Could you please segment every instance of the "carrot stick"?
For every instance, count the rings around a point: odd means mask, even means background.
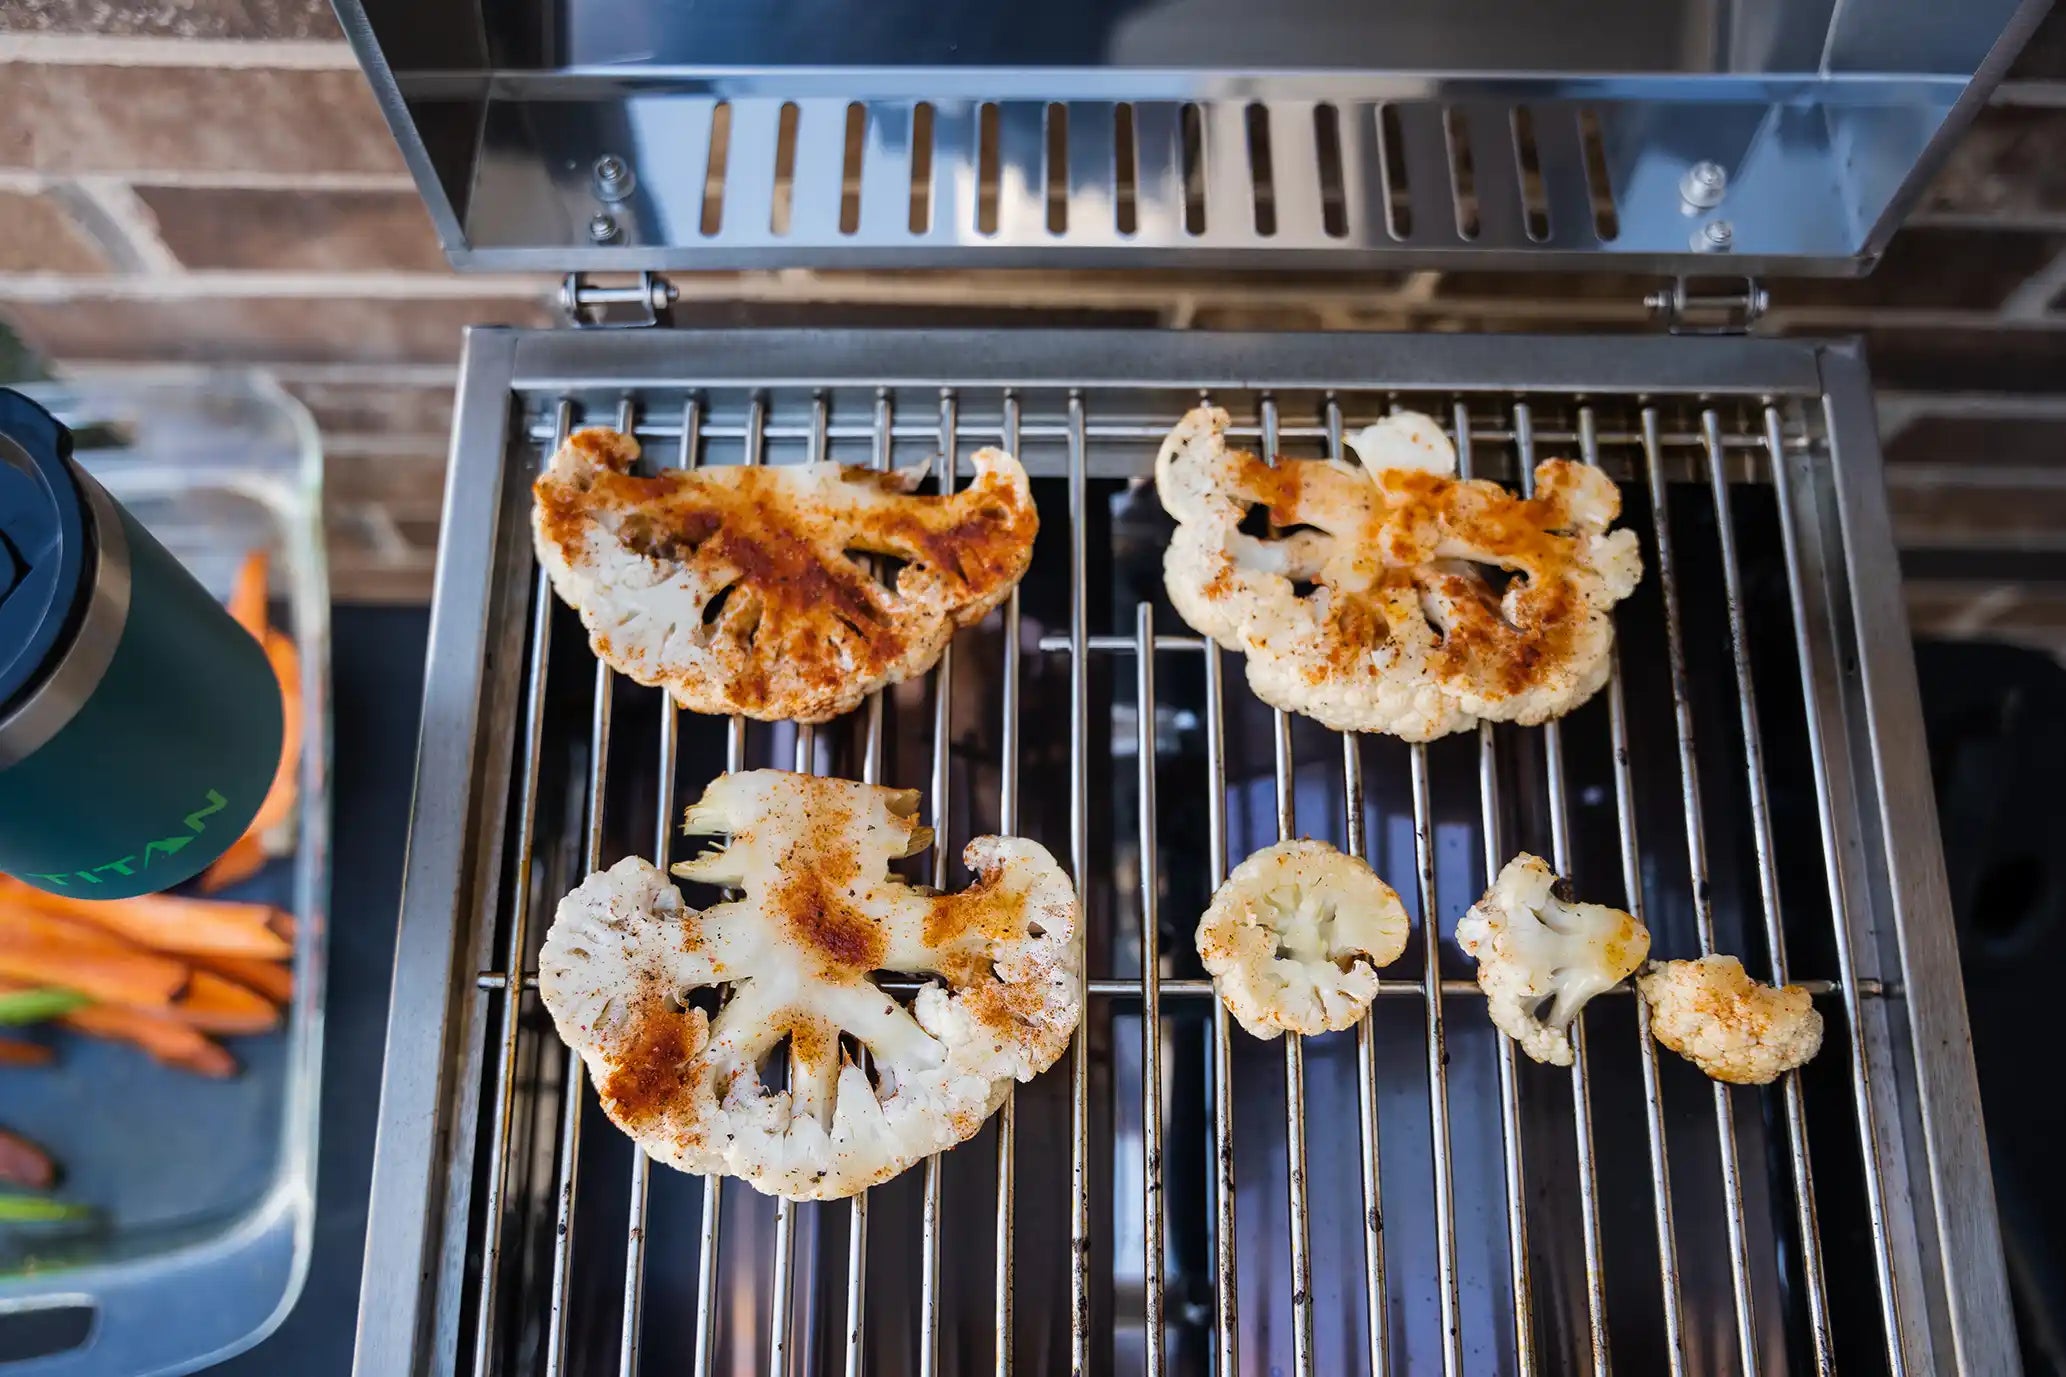
[[[0,1038],[0,1067],[37,1067],[51,1064],[55,1058],[54,1050],[45,1045],[18,1039]]]
[[[199,878],[199,885],[203,893],[211,894],[249,879],[262,869],[266,860],[264,844],[256,830],[245,833],[206,869]]]
[[[90,1036],[133,1043],[162,1063],[218,1079],[234,1074],[237,1064],[228,1052],[198,1030],[161,1014],[122,1006],[102,1004],[82,1008],[64,1016],[62,1021],[66,1026]]]
[[[93,901],[70,895],[49,894],[17,881],[0,878],[0,913],[32,912],[61,917],[163,952],[203,952],[277,958],[291,954],[291,944],[270,928],[274,912],[269,906],[157,894],[110,901]]]
[[[273,781],[248,830],[254,833],[262,833],[282,824],[291,816],[298,796],[298,779],[302,742],[300,667],[298,652],[292,640],[281,633],[269,631],[262,639],[282,694],[283,730],[281,755]]]
[[[230,1035],[260,1033],[276,1027],[279,1021],[278,1009],[261,995],[233,981],[210,972],[197,970],[192,973],[187,990],[167,1008],[168,1014],[189,1026],[205,1032]]]
[[[215,973],[258,992],[274,1003],[283,1005],[292,1001],[294,984],[293,975],[288,967],[274,962],[250,957],[219,955],[195,955],[191,959],[198,968]]]
[[[102,934],[73,927],[61,919],[17,909],[0,909],[0,977],[71,989],[90,996],[148,1008],[168,1006],[187,986],[191,971],[180,961],[136,950]]]
[[[266,605],[269,582],[269,557],[264,549],[254,549],[247,554],[237,573],[227,607],[234,619],[255,638],[263,642],[267,631]]]

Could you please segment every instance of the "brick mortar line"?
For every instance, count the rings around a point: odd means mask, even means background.
[[[406,173],[300,172],[284,173],[236,170],[163,170],[143,169],[91,173],[94,179],[125,182],[135,186],[207,190],[239,190],[305,192],[416,192],[416,185]],[[84,178],[80,174],[52,173],[17,168],[0,168],[0,191],[34,194],[65,188]]]
[[[344,40],[202,39],[0,32],[0,63],[25,63],[55,66],[110,66],[303,70],[358,70],[357,60]]]

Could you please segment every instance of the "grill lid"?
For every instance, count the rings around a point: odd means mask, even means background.
[[[1001,7],[984,0],[897,0],[857,7],[830,0],[566,0],[516,8],[398,0],[340,0],[339,7],[454,262],[461,267],[562,270],[812,266],[1602,267],[1658,272],[1857,273],[1869,267],[1948,144],[2045,10],[2044,0],[1817,0],[1779,5],[1708,0],[1287,0],[1099,0]]]

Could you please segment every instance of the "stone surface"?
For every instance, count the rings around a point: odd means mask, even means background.
[[[0,32],[54,33],[201,39],[334,39],[343,36],[327,0],[9,0],[0,7]]]
[[[45,272],[75,274],[105,273],[109,265],[101,250],[72,217],[62,202],[52,195],[24,193],[0,190],[0,272]]]
[[[88,360],[177,360],[187,363],[386,362],[448,362],[457,358],[466,324],[544,325],[552,315],[542,292],[537,298],[382,299],[378,298],[209,298],[171,301],[89,300],[0,303],[0,310],[29,345],[50,358]]]
[[[289,70],[264,68],[16,63],[0,63],[0,165],[55,173],[219,171],[278,173],[402,173],[402,160],[361,73],[356,70]]]
[[[1774,308],[1802,305],[1847,307],[1952,308],[1997,309],[2022,282],[2066,250],[2066,234],[1977,227],[1968,228],[1921,225],[1906,228],[1896,234],[1873,273],[1861,279],[1769,280]]]
[[[1981,215],[2066,215],[2066,160],[2059,153],[2066,145],[2066,110],[2031,107],[1991,107],[1983,110],[1955,149],[1922,201],[1922,210]]]
[[[443,435],[451,427],[453,387],[430,387],[406,381],[341,381],[289,379],[284,386],[308,408],[319,426],[328,434],[360,434]]]
[[[190,268],[283,271],[441,271],[447,265],[421,201],[414,191],[311,191],[139,186],[136,193],[154,216],[159,236],[181,263]]]
[[[1992,330],[1981,328],[1894,329],[1882,327],[1865,331],[1871,373],[1879,387],[1914,391],[1995,392],[2038,393],[2059,391],[2066,383],[2066,331],[2059,328]]]
[[[1910,421],[1885,439],[1885,457],[1889,465],[1984,463],[1998,465],[2052,466],[2066,468],[2066,419],[2054,420],[1921,416]]]

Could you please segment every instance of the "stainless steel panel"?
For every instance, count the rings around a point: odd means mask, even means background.
[[[794,332],[586,336],[485,332],[474,339],[460,442],[473,529],[449,531],[444,648],[432,696],[487,734],[425,775],[411,875],[415,952],[474,953],[489,966],[412,984],[395,1026],[452,1035],[402,1040],[390,1062],[359,1370],[545,1370],[1173,1372],[1540,1371],[2013,1371],[2015,1360],[1972,1072],[1903,643],[1890,629],[1892,559],[1860,372],[1841,350],[1782,341]],[[1003,825],[1068,853],[1089,908],[1090,1003],[1075,1049],[972,1142],[848,1204],[790,1206],[645,1166],[601,1120],[531,995],[530,963],[552,899],[592,863],[666,844],[672,806],[720,768],[767,762],[925,785],[943,838],[933,878],[953,883],[952,844]],[[1216,653],[1156,608],[1165,520],[1140,482],[1163,430],[1202,391],[1236,411],[1238,432],[1266,450],[1315,457],[1393,405],[1452,418],[1471,471],[1514,484],[1551,453],[1597,462],[1620,481],[1652,572],[1620,614],[1621,664],[1602,699],[1546,729],[1491,728],[1424,747],[1335,735],[1260,707]],[[630,421],[653,463],[935,460],[946,483],[974,443],[1013,442],[1034,474],[1047,528],[1013,604],[959,640],[943,670],[815,731],[685,716],[599,670],[523,559],[521,482],[569,423]],[[1810,985],[1830,1023],[1823,1057],[1770,1091],[1717,1088],[1651,1042],[1637,999],[1603,998],[1585,1016],[1579,1070],[1537,1068],[1491,1030],[1448,932],[1496,865],[1522,846],[1549,854],[1590,894],[1641,909],[1664,957],[1720,948]],[[1425,915],[1363,1029],[1269,1048],[1229,1029],[1189,946],[1195,914],[1230,860],[1294,830],[1356,847]],[[414,1298],[384,1264],[399,1248],[463,1258]],[[487,1133],[417,1106],[488,1104]],[[484,670],[461,649],[500,646]]]
[[[514,12],[449,5],[436,23],[402,0],[342,0],[343,18],[454,261],[465,267],[550,270],[808,266],[1600,266],[1686,273],[1723,261],[1748,273],[1862,271],[2045,8],[2044,0],[1988,0],[1951,7],[1906,0],[1788,6],[1696,0],[1667,5],[1297,1],[1289,11],[1211,0],[1008,10],[935,0],[855,16],[819,3],[671,5],[578,0]],[[1143,176],[1132,230],[1114,218],[1122,187],[1102,149],[1122,104],[1158,136],[1143,166],[1162,166],[1165,132],[1196,106],[1204,215],[1186,217],[1183,178]],[[1534,235],[1521,213],[1513,119],[1524,108],[1559,152],[1571,149],[1580,116],[1600,129],[1606,174],[1588,179],[1582,160],[1546,157],[1528,177],[1550,210]],[[1321,217],[1322,163],[1310,140],[1317,106],[1333,112],[1356,184],[1337,225]],[[1044,128],[1050,106],[1066,107],[1070,138],[1094,152],[1071,168],[1059,227],[1046,215]],[[1412,228],[1384,208],[1375,122],[1388,107],[1404,122]],[[915,106],[939,113],[930,225],[898,213],[909,185]],[[1432,130],[1453,119],[1466,128],[1479,182],[1476,233],[1457,231],[1451,156]],[[773,228],[777,125],[787,104],[799,107],[788,228]],[[1263,190],[1245,128],[1257,107],[1272,132],[1275,225],[1257,226],[1252,206]],[[1679,183],[1703,161],[1727,174],[1718,204],[1689,205]],[[720,102],[735,123],[721,175],[705,165],[703,137]],[[628,198],[599,187],[593,169],[605,156],[625,160],[638,179]],[[837,212],[851,170],[872,213],[843,225]],[[844,103],[863,105],[868,132],[850,136]],[[995,200],[997,223],[977,228],[974,204]],[[1729,227],[1725,252],[1702,234],[1713,223]],[[994,107],[995,135],[977,137],[982,107]],[[592,235],[596,215],[612,216],[617,234]],[[1596,234],[1595,214],[1612,214],[1617,232]]]

